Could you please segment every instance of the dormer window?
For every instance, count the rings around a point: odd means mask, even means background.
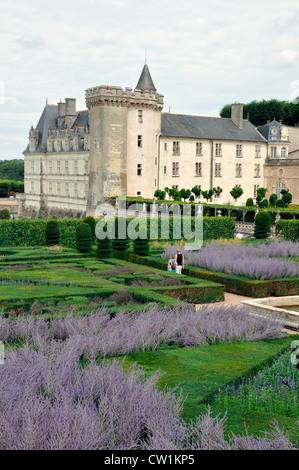
[[[271,131],[271,140],[277,140],[278,136],[278,128],[272,128]]]

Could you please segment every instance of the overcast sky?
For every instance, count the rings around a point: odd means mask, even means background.
[[[0,159],[16,157],[20,158],[27,145],[29,128],[36,125],[48,98],[49,104],[55,104],[66,97],[77,97],[77,109],[85,109],[85,89],[96,85],[136,86],[144,64],[146,48],[148,65],[157,91],[164,95],[164,111],[176,113],[217,116],[223,105],[236,101],[245,103],[255,99],[277,98],[290,101],[299,90],[299,43],[298,30],[299,0],[250,0],[246,2],[234,0],[184,0],[180,1],[168,0],[50,0],[16,0],[1,4],[0,57]]]

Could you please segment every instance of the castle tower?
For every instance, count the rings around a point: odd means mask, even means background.
[[[89,110],[90,138],[90,165],[89,188],[87,207],[87,213],[92,214],[99,203],[103,202],[112,196],[129,195],[136,196],[138,192],[142,192],[142,196],[152,197],[155,189],[155,180],[157,180],[158,168],[157,164],[159,143],[159,137],[161,130],[161,113],[163,106],[163,96],[157,93],[152,81],[147,65],[145,65],[138,83],[138,87],[134,91],[130,88],[123,89],[116,86],[100,86],[86,90],[86,104]]]

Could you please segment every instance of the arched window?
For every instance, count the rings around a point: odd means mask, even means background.
[[[281,190],[286,188],[286,187],[285,183],[281,182],[278,182],[276,185],[276,193],[277,199],[281,199],[282,195],[281,194]]]
[[[281,158],[283,159],[287,158],[286,157],[287,152],[285,147],[284,146],[281,150]]]

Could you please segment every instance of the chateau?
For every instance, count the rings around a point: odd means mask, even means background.
[[[196,185],[204,190],[219,186],[224,190],[219,198],[213,201],[220,203],[233,203],[230,191],[234,186],[241,186],[244,192],[238,203],[243,205],[248,197],[255,197],[258,187],[268,187],[268,196],[275,191],[279,197],[281,188],[288,187],[299,202],[293,168],[299,160],[299,145],[290,151],[290,129],[275,120],[257,128],[243,117],[243,105],[234,102],[230,119],[163,113],[163,96],[157,92],[146,63],[135,89],[115,86],[97,86],[86,90],[86,110],[77,112],[75,98],[68,98],[56,105],[46,105],[36,127],[29,130],[29,145],[24,152],[25,164],[25,193],[21,206],[21,213],[47,216],[55,214],[70,217],[93,215],[98,204],[116,195],[138,196],[152,198],[156,189],[171,187],[190,189]]]

